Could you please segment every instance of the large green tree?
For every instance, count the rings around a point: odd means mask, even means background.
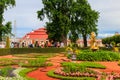
[[[2,35],[3,37],[6,33],[7,34],[11,33],[12,28],[11,27],[11,22],[8,22],[4,25],[3,23],[4,19],[3,15],[5,10],[9,9],[8,8],[8,7],[12,7],[15,6],[15,0],[0,0],[0,41],[2,41]]]
[[[84,47],[87,47],[87,38],[90,34],[91,32],[95,32],[97,35],[97,24],[99,16],[99,12],[98,12],[94,10],[93,11],[90,5],[87,0],[76,0],[76,1],[73,6],[72,10],[73,14],[72,13],[73,17],[71,29],[74,34],[71,35],[76,36],[75,39],[77,39],[78,35],[81,34],[83,38],[84,43]],[[75,26],[73,30],[72,27],[74,26]]]
[[[44,4],[44,8],[43,8],[39,11],[38,12],[38,19],[39,17],[42,21],[43,20],[45,16],[49,19],[49,23],[48,21],[46,27],[48,32],[47,32],[49,36],[49,39],[56,41],[63,41],[65,44],[67,40],[67,35],[69,31],[70,21],[69,17],[70,15],[70,7],[73,1],[74,0],[42,0],[43,4]]]
[[[97,33],[97,23],[99,15],[100,14],[96,11],[91,9],[91,7],[88,2],[87,0],[42,0],[43,4],[44,4],[44,8],[43,8],[39,11],[38,12],[38,18],[40,18],[40,20],[43,20],[46,16],[49,20],[49,22],[47,22],[47,26],[46,27],[48,32],[49,38],[50,39],[54,40],[55,41],[64,41],[62,42],[66,43],[67,37],[68,32],[70,32],[70,35],[69,35],[72,42],[77,42],[75,41],[79,38],[79,34],[82,34],[84,42],[84,45],[86,48],[87,44],[87,36],[93,31]]]

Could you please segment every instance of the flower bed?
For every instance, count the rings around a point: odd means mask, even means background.
[[[58,78],[64,80],[95,80],[95,78],[93,77],[75,77],[67,76],[63,76],[55,74],[54,75],[54,71],[52,70],[48,72],[47,75],[51,77]]]

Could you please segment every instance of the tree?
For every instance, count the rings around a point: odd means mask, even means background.
[[[87,1],[88,0],[76,0],[76,4],[75,2],[72,9],[73,15],[73,16],[72,20],[73,18],[72,22],[75,24],[70,24],[76,26],[75,28],[74,26],[74,30],[74,31],[73,30],[73,29],[71,29],[73,32],[78,32],[77,33],[77,35],[82,34],[83,39],[84,43],[84,47],[87,47],[87,38],[90,33],[94,31],[97,35],[97,25],[99,14],[97,11],[91,9],[91,7]],[[71,28],[73,27],[72,25]],[[74,35],[76,35],[75,33]]]
[[[67,37],[68,32],[70,31],[71,33],[70,37],[71,41],[75,43],[78,38],[79,38],[79,34],[82,34],[84,42],[84,45],[86,48],[87,44],[87,36],[93,31],[97,33],[97,25],[99,14],[97,11],[91,9],[91,7],[87,1],[88,0],[42,0],[42,1],[44,5],[44,9],[43,7],[40,11],[36,12],[38,13],[38,19],[39,17],[41,21],[42,20],[46,17],[45,16],[49,19],[49,22],[47,22],[47,27],[46,25],[48,36],[49,34],[49,39],[51,39],[55,41],[64,41],[62,42],[66,43]]]
[[[12,7],[15,6],[15,0],[0,0],[0,41],[2,41],[2,35],[3,37],[6,33],[7,34],[11,33],[12,28],[11,27],[11,22],[7,22],[4,26],[3,24],[4,18],[3,17],[4,11],[8,9],[8,7]]]
[[[42,1],[44,5],[44,9],[43,7],[40,11],[36,12],[38,13],[38,19],[39,17],[41,21],[42,20],[46,17],[45,16],[49,19],[49,21],[46,26],[47,32],[49,36],[49,39],[51,39],[55,41],[63,41],[66,45],[67,41],[67,35],[69,31],[70,19],[69,20],[70,12],[70,7],[73,0],[42,0]]]

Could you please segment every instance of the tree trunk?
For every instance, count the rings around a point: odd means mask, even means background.
[[[0,32],[0,43],[2,40],[2,32]]]
[[[84,35],[83,36],[84,47],[87,47],[87,37],[88,36]]]
[[[65,46],[67,46],[67,36],[66,38],[63,34],[62,39],[62,40]]]

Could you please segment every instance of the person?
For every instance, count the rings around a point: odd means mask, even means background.
[[[51,44],[48,40],[48,47],[51,47]]]
[[[56,47],[60,48],[58,47],[60,47],[60,43],[58,42],[57,41]]]
[[[62,42],[61,41],[60,47],[63,48],[64,47],[64,43]]]
[[[44,48],[45,44],[44,41],[41,41],[41,48]]]
[[[29,48],[33,48],[33,44],[29,44]]]
[[[25,43],[23,41],[22,43],[22,48],[24,48],[25,47]]]
[[[35,43],[35,47],[39,47],[39,44],[37,40]]]
[[[11,46],[10,44],[11,48],[14,48],[14,42],[11,42]]]

